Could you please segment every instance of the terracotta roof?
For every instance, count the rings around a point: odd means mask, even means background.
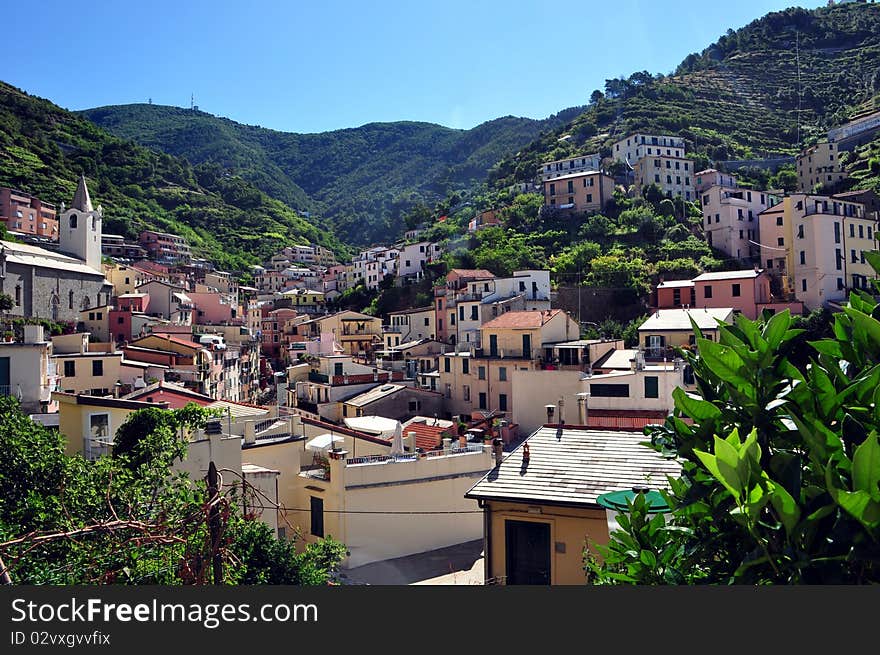
[[[504,313],[488,322],[483,324],[481,328],[502,328],[525,329],[539,328],[545,324],[563,310],[558,309],[543,311],[513,311]]]
[[[455,274],[461,277],[471,278],[488,279],[495,278],[494,274],[484,269],[451,269],[448,274]]]
[[[156,336],[169,341],[169,342],[197,349],[202,349],[205,347],[189,340],[188,340],[165,333],[154,333],[146,336]]]
[[[435,450],[441,442],[445,432],[452,432],[453,428],[428,425],[422,422],[414,422],[407,425],[402,429],[405,439],[409,432],[415,432],[416,447],[425,451]]]

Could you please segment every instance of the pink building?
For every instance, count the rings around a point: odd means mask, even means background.
[[[764,269],[748,269],[744,270],[705,273],[689,281],[681,280],[677,281],[661,282],[656,289],[653,309],[696,308],[710,309],[715,308],[730,308],[750,319],[756,319],[764,309],[779,311],[789,309],[794,315],[803,313],[803,303],[782,302],[774,298],[771,292],[770,276]]]
[[[192,299],[195,310],[194,313],[194,323],[201,325],[209,324],[215,325],[230,324],[237,315],[236,309],[228,303],[226,298],[221,294],[214,292],[188,292],[187,295]]]

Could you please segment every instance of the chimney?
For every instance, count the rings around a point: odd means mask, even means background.
[[[564,425],[564,399],[560,396],[558,403],[558,421],[560,425]]]
[[[451,449],[452,439],[445,436],[442,440],[442,447],[444,451],[448,451]]]
[[[553,424],[553,418],[555,410],[555,405],[549,404],[545,406],[547,414],[547,424]]]
[[[576,395],[578,407],[578,425],[587,425],[586,411],[585,409],[587,394],[582,392],[577,394]]]
[[[496,467],[502,463],[503,457],[503,441],[500,437],[496,437],[492,443],[495,462]]]
[[[24,325],[23,343],[30,344],[42,343],[44,340],[44,329],[42,325]]]
[[[416,453],[416,432],[411,431],[407,433],[406,445],[410,453]]]

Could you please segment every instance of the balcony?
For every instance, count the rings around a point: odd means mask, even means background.
[[[328,384],[330,381],[329,376],[320,373],[315,371],[309,371],[308,376],[308,381],[318,383]]]
[[[403,332],[402,326],[390,325],[383,325],[382,328],[383,333],[394,333],[398,334]]]

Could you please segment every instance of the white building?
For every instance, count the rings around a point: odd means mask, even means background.
[[[685,142],[683,138],[669,135],[649,135],[637,133],[624,138],[612,145],[612,157],[616,160],[622,161],[633,165],[644,156],[652,157],[663,156],[681,158],[685,156]]]

